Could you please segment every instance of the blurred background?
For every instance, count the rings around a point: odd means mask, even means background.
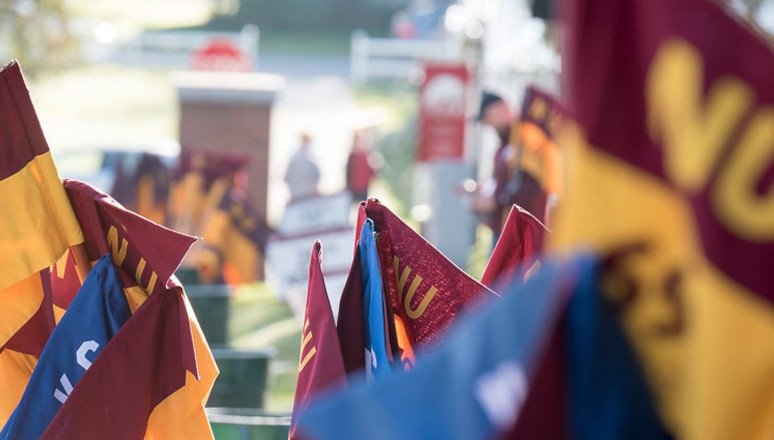
[[[474,214],[469,197],[486,179],[498,139],[495,130],[478,122],[481,91],[496,92],[512,109],[518,110],[528,84],[560,97],[560,27],[549,13],[548,0],[126,0],[4,0],[0,2],[0,59],[19,59],[61,176],[85,181],[114,196],[121,203],[155,221],[201,238],[180,271],[210,342],[224,350],[252,350],[252,362],[263,363],[250,371],[260,388],[240,402],[226,386],[245,382],[238,368],[220,360],[222,375],[210,401],[213,406],[256,406],[273,413],[289,413],[293,399],[309,253],[316,238],[323,242],[323,263],[334,313],[351,257],[353,220],[357,201],[374,196],[417,229],[452,260],[477,278],[491,250],[492,232]],[[774,28],[774,0],[738,0],[724,2],[744,18],[771,32]]]

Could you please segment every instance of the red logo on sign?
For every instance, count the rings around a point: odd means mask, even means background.
[[[213,71],[239,71],[246,72],[252,70],[252,63],[250,57],[244,53],[230,41],[226,40],[213,40],[195,52],[192,58],[192,67],[194,70]]]

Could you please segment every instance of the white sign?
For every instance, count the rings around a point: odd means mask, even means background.
[[[349,227],[349,214],[352,203],[350,194],[346,191],[332,195],[306,198],[294,201],[288,204],[280,224],[277,229],[280,236],[294,236],[339,228],[345,226]]]
[[[310,257],[312,248],[316,239],[322,243],[322,268],[330,303],[335,318],[338,313],[339,303],[348,271],[352,261],[354,245],[354,229],[349,225],[350,197],[348,193],[341,193],[336,195],[304,199],[288,205],[277,234],[269,240],[266,253],[269,272],[266,274],[276,287],[279,297],[287,302],[298,317],[303,318],[305,309]]]

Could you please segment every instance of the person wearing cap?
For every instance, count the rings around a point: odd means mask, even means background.
[[[498,236],[505,216],[512,205],[516,204],[529,211],[539,219],[543,218],[545,207],[545,195],[537,178],[530,170],[526,170],[521,166],[523,152],[523,148],[518,141],[518,137],[512,137],[512,132],[517,132],[519,120],[518,116],[498,94],[483,92],[478,118],[481,123],[491,126],[497,133],[500,142],[493,161],[493,172],[494,188],[488,192],[484,191],[473,198],[473,209],[484,218],[484,222],[493,230],[495,243]],[[513,138],[517,142],[510,142]]]

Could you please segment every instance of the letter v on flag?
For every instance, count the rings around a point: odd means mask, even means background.
[[[774,438],[774,343],[774,277],[771,267],[774,256],[774,190],[770,182],[774,168],[774,89],[772,85],[774,54],[770,43],[753,32],[719,2],[704,0],[574,0],[566,2],[568,20],[566,69],[570,112],[578,123],[576,133],[565,144],[571,157],[568,188],[573,189],[559,209],[549,246],[552,250],[571,251],[581,245],[611,256],[603,291],[619,310],[623,327],[639,358],[665,427],[675,437],[691,439]]]
[[[119,277],[133,314],[123,330],[118,333],[71,394],[44,436],[65,433],[74,439],[96,432],[101,439],[134,433],[139,437],[172,439],[213,438],[204,408],[204,404],[218,373],[215,362],[194,314],[178,281],[172,274],[195,239],[160,226],[124,208],[109,196],[81,182],[65,181],[67,192],[86,238],[85,247],[88,258],[95,259],[103,253],[109,252],[119,270]],[[67,307],[72,296],[69,280],[60,280],[52,273],[55,304],[62,308]],[[63,263],[65,276],[72,274],[71,259]],[[114,402],[102,409],[103,402]]]

